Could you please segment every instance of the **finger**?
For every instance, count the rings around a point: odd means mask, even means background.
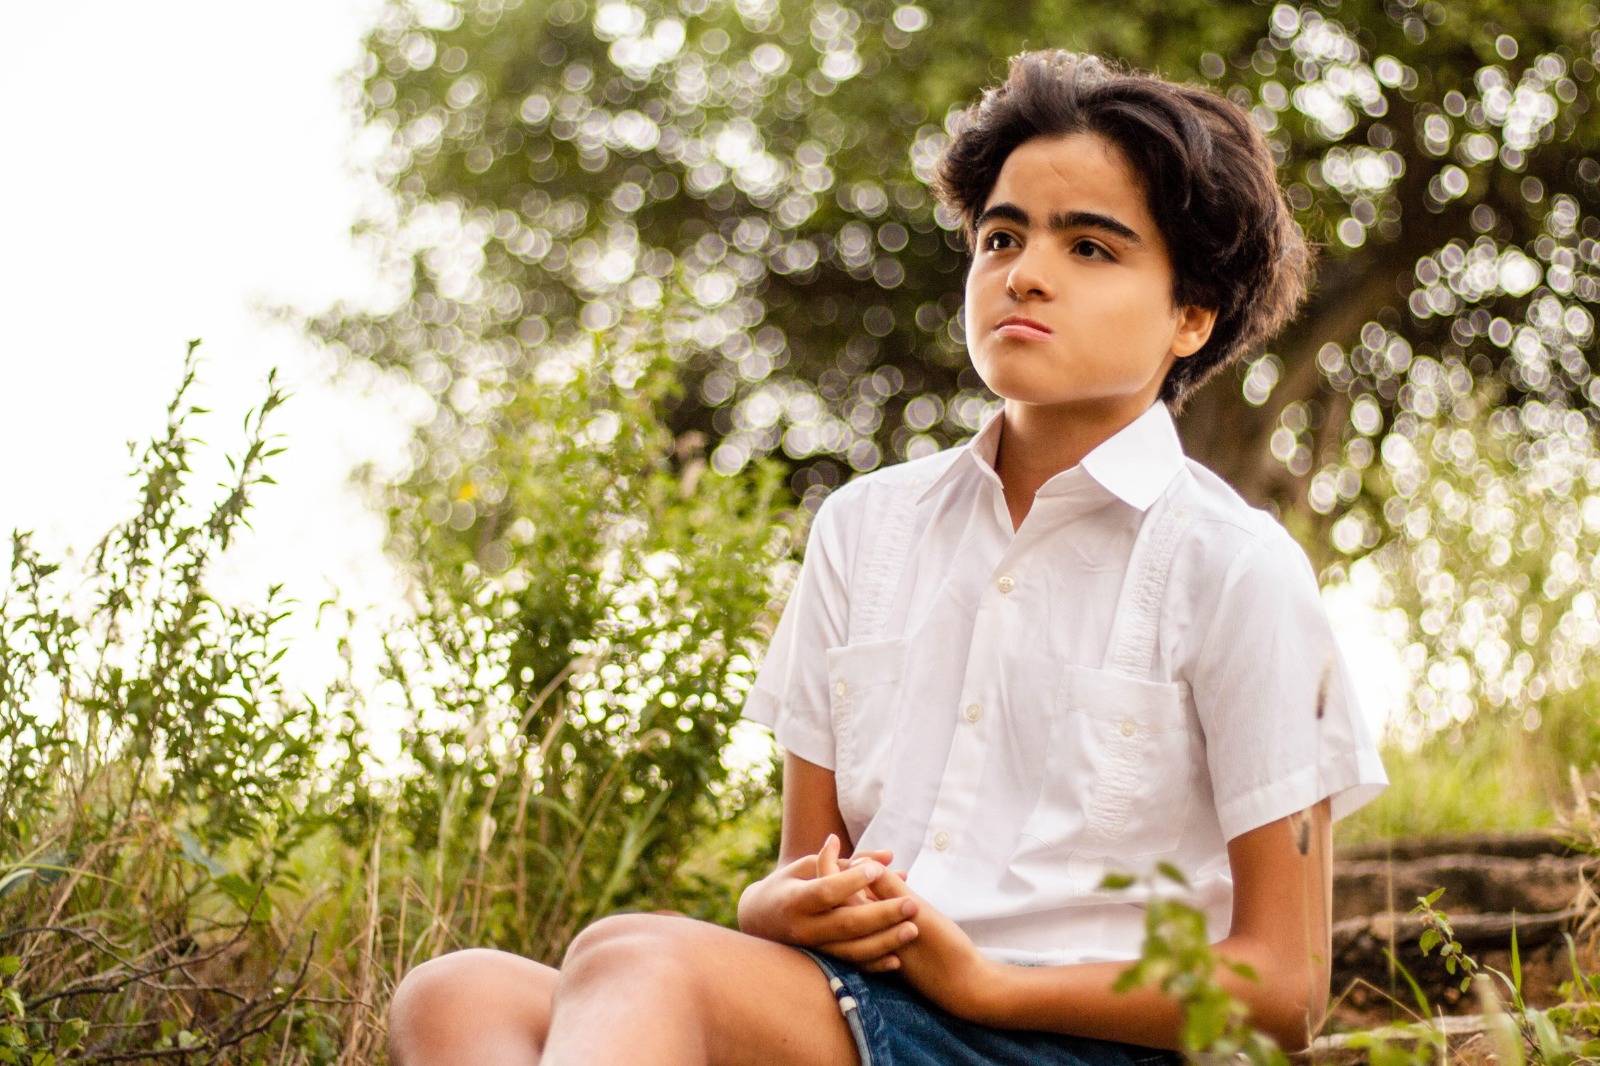
[[[894,871],[885,870],[882,876],[873,879],[873,892],[881,898],[910,898],[914,896],[902,877]]]
[[[906,945],[916,938],[918,931],[913,923],[902,922],[890,928],[869,936],[831,942],[819,946],[822,952],[855,964],[872,962]]]
[[[780,872],[782,876],[803,880],[813,880],[819,876],[817,855],[803,855],[782,868]]]
[[[875,934],[909,919],[908,910],[915,911],[914,903],[904,900],[891,900],[837,908],[804,921],[801,928],[810,941],[823,943],[855,939]]]
[[[865,972],[879,973],[890,972],[900,969],[901,961],[897,955],[891,953],[879,959],[856,964],[858,968]]]
[[[818,853],[817,860],[819,875],[826,877],[839,872],[838,858],[841,847],[840,839],[834,834],[830,833]]]
[[[892,861],[893,853],[891,849],[880,849],[857,852],[848,860],[850,865],[856,865],[868,861],[876,861],[886,866]]]
[[[856,853],[846,863],[846,868],[852,868],[870,862],[879,862],[885,865],[892,860],[892,851],[888,849],[883,849]],[[873,902],[878,898],[871,893],[869,889],[858,891],[846,902],[852,904],[864,904]]]
[[[861,892],[887,872],[883,866],[875,862],[868,862],[816,880],[809,887],[814,911],[827,910],[845,905],[852,897]]]
[[[871,899],[885,901],[899,899],[907,902],[908,909],[907,916],[912,917],[920,906],[920,899],[905,883],[903,875],[897,871],[886,871],[884,875],[876,879],[870,886],[866,893]]]

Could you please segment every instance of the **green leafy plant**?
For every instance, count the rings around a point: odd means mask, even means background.
[[[1600,979],[1581,972],[1576,947],[1569,934],[1566,942],[1575,980],[1562,986],[1561,993],[1566,1002],[1548,1010],[1532,1008],[1524,1001],[1521,953],[1513,925],[1508,973],[1483,964],[1466,950],[1455,935],[1448,915],[1436,906],[1444,892],[1442,888],[1420,898],[1411,912],[1423,922],[1417,945],[1425,956],[1437,951],[1451,977],[1463,992],[1475,989],[1483,1014],[1484,1028],[1500,1062],[1509,1066],[1570,1066],[1575,1063],[1594,1061],[1600,1054],[1600,1012],[1595,1006]],[[1366,1051],[1373,1066],[1423,1066],[1448,1059],[1453,1051],[1448,1034],[1438,1019],[1443,1016],[1427,998],[1418,981],[1390,954],[1390,958],[1411,991],[1416,1004],[1416,1021],[1348,1035],[1345,1046]]]
[[[776,468],[758,465],[730,477],[711,470],[693,437],[673,437],[662,417],[676,394],[679,358],[666,338],[671,320],[656,316],[632,329],[628,346],[598,334],[586,351],[552,356],[541,375],[505,397],[507,424],[444,488],[419,500],[407,487],[391,494],[395,546],[425,594],[416,623],[390,635],[384,675],[404,697],[408,719],[399,760],[378,793],[400,813],[394,873],[421,908],[406,914],[427,914],[417,933],[401,928],[396,948],[407,961],[460,945],[489,943],[553,962],[582,925],[616,909],[669,907],[726,922],[736,905],[735,877],[711,875],[691,858],[702,839],[748,813],[762,828],[758,851],[773,839],[758,802],[769,791],[765,779],[731,771],[723,758],[772,615],[774,580],[793,571],[786,561],[798,539]]]
[[[273,925],[272,893],[281,886],[285,857],[316,825],[307,813],[322,722],[318,707],[285,694],[275,666],[283,650],[275,632],[285,609],[274,590],[259,609],[220,604],[207,591],[208,568],[242,529],[251,489],[269,480],[261,467],[279,448],[264,426],[285,395],[269,380],[265,400],[245,418],[243,453],[230,461],[232,477],[211,500],[192,492],[190,420],[204,413],[187,399],[197,371],[196,343],[190,345],[181,384],[168,410],[166,431],[138,453],[136,509],[77,568],[43,558],[26,534],[16,533],[0,593],[0,947],[6,952],[3,1053],[36,1066],[68,1053],[81,1062],[122,1058],[168,1043],[190,1049],[192,1063],[233,1055],[271,1027],[302,991],[312,941],[291,925]]]
[[[1190,887],[1180,869],[1162,862],[1148,878],[1149,896],[1145,902],[1145,937],[1138,962],[1119,977],[1112,989],[1122,993],[1138,988],[1156,988],[1178,1002],[1182,1011],[1181,1048],[1184,1053],[1242,1057],[1254,1066],[1287,1066],[1288,1058],[1271,1038],[1247,1024],[1247,1006],[1230,993],[1217,974],[1225,970],[1251,981],[1259,980],[1252,967],[1220,958],[1210,943],[1204,911],[1169,890]],[[1102,889],[1125,890],[1138,882],[1132,875],[1115,874],[1105,877]]]
[[[210,501],[191,484],[194,348],[162,435],[139,454],[137,509],[78,568],[47,559],[20,533],[0,599],[0,951],[4,953],[0,1062],[123,1061],[148,1054],[183,1062],[367,1063],[381,1057],[383,1012],[391,987],[415,961],[462,944],[495,945],[553,961],[582,924],[619,908],[676,908],[717,920],[731,915],[743,871],[765,861],[776,836],[769,782],[723,758],[795,535],[784,491],[769,468],[721,476],[660,421],[675,386],[668,346],[613,348],[596,343],[588,359],[527,389],[527,418],[460,475],[447,506],[469,506],[475,525],[397,510],[396,541],[423,579],[416,617],[386,632],[379,683],[358,682],[349,640],[346,672],[316,701],[284,689],[277,672],[290,605],[275,588],[259,609],[218,603],[206,590],[208,567],[244,525],[250,493],[278,446],[263,427],[283,396],[275,389],[249,418],[233,481]],[[404,718],[397,755],[377,756],[367,723]]]

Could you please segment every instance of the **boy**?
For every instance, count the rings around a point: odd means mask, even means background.
[[[614,915],[582,932],[558,971],[496,952],[460,952],[418,967],[397,991],[390,1019],[394,1062],[875,1064],[938,1063],[1138,1066],[1171,1060],[1181,1019],[1176,1004],[1153,992],[1110,992],[1143,940],[1141,895],[1100,890],[1107,871],[1145,872],[1163,860],[1185,870],[1224,958],[1251,964],[1259,981],[1220,975],[1250,1008],[1252,1022],[1288,1049],[1304,1048],[1325,1010],[1329,977],[1330,821],[1381,789],[1384,773],[1350,696],[1306,558],[1279,527],[1182,454],[1167,408],[1282,325],[1303,293],[1307,253],[1277,188],[1270,154],[1246,113],[1214,95],[1062,52],[1019,56],[1006,81],[969,110],[940,166],[939,195],[961,214],[972,249],[964,322],[974,366],[1005,405],[969,445],[869,475],[835,492],[815,519],[803,571],[745,709],[786,748],[781,866],[742,896],[739,933],[672,916]]]

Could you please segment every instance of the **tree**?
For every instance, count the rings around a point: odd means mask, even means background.
[[[1593,318],[1600,248],[1595,6],[1571,1],[1520,6],[1498,0],[1355,0],[1286,4],[1082,0],[1024,5],[767,0],[395,2],[372,34],[359,76],[363,114],[391,145],[379,169],[395,211],[372,228],[408,291],[397,309],[374,315],[336,309],[310,326],[347,358],[404,373],[439,399],[409,491],[431,499],[513,414],[516,383],[597,328],[616,328],[632,310],[674,306],[685,393],[669,419],[677,435],[704,434],[714,469],[731,473],[754,457],[781,453],[809,504],[854,471],[936,449],[972,432],[990,401],[965,363],[958,316],[964,256],[952,219],[935,208],[925,186],[951,111],[1003,75],[1004,57],[1036,45],[1096,51],[1218,87],[1252,111],[1279,154],[1287,194],[1309,236],[1324,247],[1319,281],[1301,317],[1269,351],[1198,395],[1180,421],[1188,449],[1256,501],[1276,508],[1331,575],[1363,557],[1382,565],[1393,597],[1417,620],[1423,671],[1461,658],[1460,625],[1474,609],[1524,615],[1545,590],[1506,569],[1495,535],[1523,545],[1535,533],[1479,531],[1471,494],[1464,507],[1467,556],[1439,551],[1431,473],[1450,463],[1470,484],[1512,488],[1523,463],[1552,449],[1583,452],[1594,430]],[[1510,627],[1507,660],[1546,659],[1557,630],[1588,632],[1566,605],[1531,627]],[[1516,700],[1545,666],[1537,661],[1515,686],[1469,684],[1450,705],[1457,716],[1480,696]],[[1543,500],[1522,518],[1571,533],[1574,507]],[[1492,473],[1457,447],[1493,439],[1504,461]],[[1576,551],[1568,594],[1593,582],[1592,554]],[[503,526],[512,519],[488,500],[473,521]],[[1600,472],[1585,467],[1577,485],[1595,488]]]

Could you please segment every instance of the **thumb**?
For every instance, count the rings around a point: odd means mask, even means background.
[[[839,871],[838,858],[841,848],[840,840],[835,834],[829,834],[818,854],[818,873],[822,876],[831,876]]]

